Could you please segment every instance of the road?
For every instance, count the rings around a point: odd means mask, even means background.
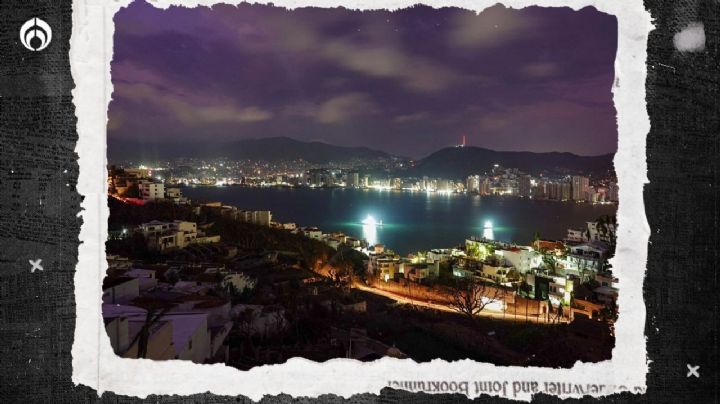
[[[417,299],[413,299],[406,296],[383,290],[367,286],[356,282],[352,287],[366,292],[371,293],[391,299],[401,304],[408,304],[420,307],[459,314],[457,311],[446,305]],[[500,320],[524,322],[527,321],[534,323],[548,323],[547,319],[543,317],[538,320],[538,316],[528,316],[528,320],[524,315],[516,315],[509,313],[504,313],[501,311],[491,310],[486,308],[478,314],[478,316],[492,318]]]

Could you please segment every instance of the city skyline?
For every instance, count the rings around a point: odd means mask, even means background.
[[[467,145],[492,149],[542,152],[557,151],[585,155],[613,154],[618,146],[611,90],[617,31],[615,18],[588,8],[578,11],[532,7],[514,11],[497,5],[476,16],[473,12],[444,8],[415,7],[391,13],[385,11],[361,12],[338,9],[302,9],[290,11],[274,7],[255,5],[157,9],[144,2],[137,2],[117,13],[112,79],[115,88],[109,110],[109,139],[152,143],[196,141],[228,141],[282,136],[343,146],[363,146],[413,158],[423,157],[433,151],[460,143],[464,135]]]

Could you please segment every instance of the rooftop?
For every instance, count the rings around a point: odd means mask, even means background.
[[[131,277],[122,276],[120,277],[105,277],[103,281],[103,284],[102,289],[105,290],[113,287],[119,285],[135,280],[137,278]]]

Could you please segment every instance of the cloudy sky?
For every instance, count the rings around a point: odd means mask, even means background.
[[[442,147],[455,144],[466,134],[468,144],[499,150],[564,151],[590,156],[617,151],[616,115],[611,95],[617,39],[616,19],[588,8],[576,12],[566,8],[510,10],[497,5],[479,14],[457,9],[434,9],[422,6],[395,12],[361,12],[342,9],[302,9],[290,11],[274,7],[253,5],[158,9],[144,2],[137,2],[117,13],[112,78],[115,89],[109,112],[109,136],[116,139],[168,142],[203,139],[214,142],[248,138],[283,136],[342,145],[362,145],[410,157],[422,157]]]

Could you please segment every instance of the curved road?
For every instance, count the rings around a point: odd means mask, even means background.
[[[446,305],[410,298],[406,296],[356,283],[352,286],[360,290],[382,296],[394,300],[398,303],[404,304],[408,304],[420,307],[459,314],[457,311]],[[504,313],[496,310],[485,309],[477,315],[483,317],[488,317],[500,320],[511,321],[541,323],[549,323],[545,317],[538,319],[538,316],[528,316],[528,320],[524,315],[518,315],[517,317],[513,314]],[[564,318],[561,322],[567,322]]]

